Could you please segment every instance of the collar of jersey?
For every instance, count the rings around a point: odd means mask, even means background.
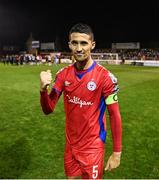
[[[93,63],[88,69],[83,72],[79,72],[75,71],[77,72],[75,73],[78,78],[81,79],[82,79],[82,78],[85,74],[89,72],[95,67],[96,63],[95,60]]]

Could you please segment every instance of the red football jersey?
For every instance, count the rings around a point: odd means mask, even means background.
[[[91,67],[84,71],[77,71],[74,64],[66,67],[62,69],[58,72],[56,76],[55,83],[53,86],[53,90],[60,93],[64,92],[64,104],[66,116],[66,141],[71,145],[73,149],[80,151],[85,151],[89,152],[89,151],[97,149],[104,148],[104,144],[106,139],[106,118],[105,113],[106,107],[105,100],[109,95],[114,93],[118,91],[117,79],[114,77],[115,76],[102,66],[98,64],[94,61]]]

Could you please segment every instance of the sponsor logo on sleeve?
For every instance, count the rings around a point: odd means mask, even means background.
[[[118,83],[117,82],[117,78],[110,72],[109,71],[109,76],[114,84]]]

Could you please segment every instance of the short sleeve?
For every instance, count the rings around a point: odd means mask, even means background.
[[[109,71],[104,75],[103,86],[103,90],[102,92],[104,97],[106,98],[110,95],[118,92],[119,90],[117,78],[110,72]]]

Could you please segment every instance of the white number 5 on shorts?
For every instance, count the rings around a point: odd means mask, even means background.
[[[95,179],[98,177],[98,165],[94,165],[93,167],[93,171],[92,178]]]

